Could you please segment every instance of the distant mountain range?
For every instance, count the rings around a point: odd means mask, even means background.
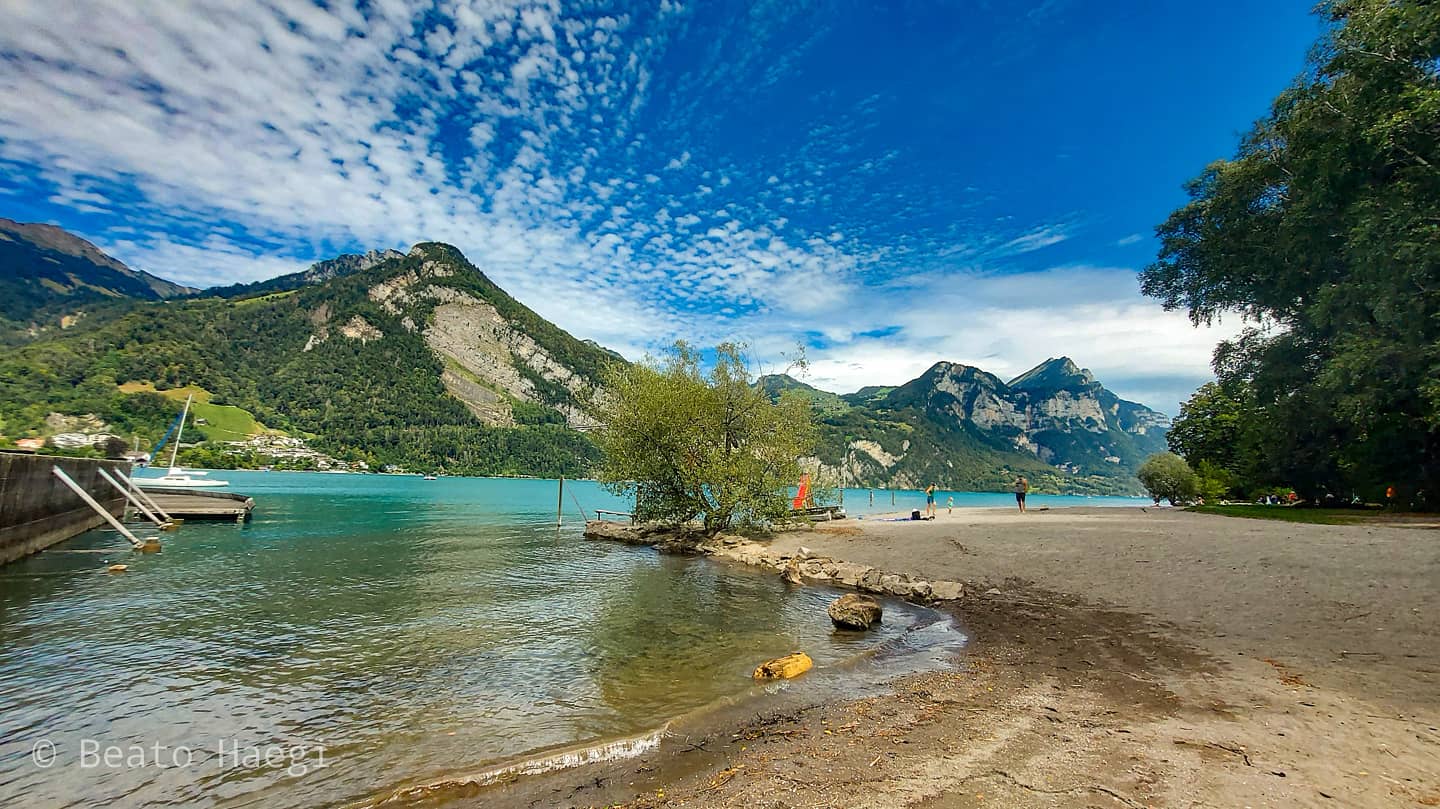
[[[817,460],[839,480],[851,486],[918,488],[932,482],[944,488],[990,490],[1006,487],[1016,474],[1024,474],[1046,490],[1085,493],[1129,493],[1138,489],[1132,475],[1145,456],[1164,449],[1169,417],[1115,395],[1067,357],[1050,359],[1008,382],[975,367],[940,361],[916,379],[898,387],[870,387],[845,396],[826,392],[784,375],[762,377],[761,384],[774,395],[795,390],[811,400],[822,428]]]
[[[145,391],[197,385],[218,405],[239,406],[268,427],[303,436],[334,457],[468,474],[584,475],[597,453],[579,429],[592,426],[604,365],[624,359],[590,341],[578,340],[506,294],[452,246],[436,243],[341,257],[259,283],[195,290],[132,269],[58,227],[0,222],[0,292],[10,292],[3,313],[10,349],[0,363],[0,431],[13,437],[45,432],[47,414],[94,415],[124,433],[159,438],[176,403]],[[794,390],[812,400],[823,436],[815,459],[849,485],[915,487],[931,482],[950,489],[999,489],[1021,472],[1047,490],[1098,493],[1133,492],[1133,470],[1146,455],[1164,448],[1167,417],[1113,394],[1067,358],[1048,360],[1007,383],[977,368],[942,361],[901,387],[870,387],[842,397],[780,374],[759,379],[772,396]]]
[[[145,272],[133,270],[100,250],[94,244],[52,225],[20,223],[0,217],[0,329],[9,332],[21,330],[34,334],[48,327],[60,325],[60,319],[72,318],[88,304],[119,299],[157,300],[192,294],[199,290],[170,282]]]

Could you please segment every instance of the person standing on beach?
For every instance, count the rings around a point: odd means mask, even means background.
[[[1026,513],[1026,498],[1029,488],[1028,480],[1022,475],[1015,479],[1013,486],[1018,508],[1021,513]]]
[[[953,496],[949,496],[947,499],[947,514],[953,514],[954,500]]]
[[[931,517],[936,516],[935,496],[936,486],[932,483],[925,489],[926,499],[926,516]]]

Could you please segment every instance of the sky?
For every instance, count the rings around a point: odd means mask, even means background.
[[[642,3],[550,3],[527,0],[374,0],[358,4],[304,1],[0,0],[0,217],[57,224],[87,238],[129,265],[194,287],[262,280],[335,255],[433,240],[452,243],[504,289],[563,328],[637,358],[682,338],[703,346],[730,339],[747,342],[759,370],[778,368],[803,344],[810,367],[806,382],[836,392],[909,381],[940,359],[975,365],[1007,379],[1052,356],[1069,356],[1119,394],[1169,413],[1208,377],[1212,347],[1242,327],[1234,318],[1202,330],[1139,294],[1136,273],[1156,257],[1155,226],[1186,200],[1182,185],[1212,160],[1233,155],[1240,136],[1303,68],[1306,51],[1322,30],[1308,0],[1015,0],[896,3],[660,0]]]

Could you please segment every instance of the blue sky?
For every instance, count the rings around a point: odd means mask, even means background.
[[[376,0],[358,6],[300,1],[67,4],[11,0],[0,38],[0,217],[55,223],[85,236],[132,266],[196,286],[259,280],[344,252],[450,241],[503,287],[562,327],[636,357],[676,339],[748,341],[761,365],[775,365],[799,341],[807,346],[813,385],[838,391],[908,381],[940,358],[976,365],[1008,378],[1051,356],[1069,355],[1122,395],[1170,412],[1208,373],[1209,350],[1239,324],[1200,330],[1138,295],[1133,274],[1154,257],[1153,227],[1184,199],[1181,185],[1212,159],[1233,154],[1238,137],[1297,73],[1320,29],[1309,2],[1092,2],[1085,0],[877,4],[782,2],[535,3],[528,0]]]

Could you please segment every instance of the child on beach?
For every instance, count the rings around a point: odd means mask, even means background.
[[[947,499],[947,514],[953,514],[954,500],[953,496],[949,496]]]

